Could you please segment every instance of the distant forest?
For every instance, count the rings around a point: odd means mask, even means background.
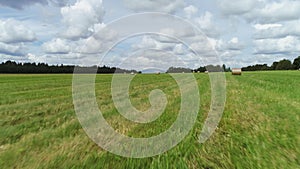
[[[285,59],[277,62],[278,61],[272,62],[274,63],[270,66],[269,66],[266,64],[258,64],[250,66],[244,67],[241,69],[244,71],[262,71],[281,70],[299,70],[300,68],[300,56],[297,57],[299,58],[294,59],[294,60],[293,64],[290,60]],[[207,71],[212,72],[221,72],[219,71],[231,72],[231,68],[229,66],[228,69],[224,63],[222,66],[218,65],[216,66],[210,65],[202,67],[200,67],[197,69],[182,68],[170,67],[167,72],[168,73],[179,73],[186,72],[184,73],[191,72],[203,72]]]
[[[278,62],[272,62],[274,63],[270,66],[269,66],[266,64],[259,64],[242,68],[243,71],[259,71],[276,70],[299,70],[300,68],[300,56],[297,57],[299,58],[294,59],[294,60],[293,64],[290,60],[287,60],[285,59]]]
[[[92,70],[90,69],[94,67],[83,67],[66,65],[60,64],[62,65],[50,65],[43,63],[17,63],[13,61],[6,61],[4,64],[4,62],[0,64],[0,73],[22,74],[30,73],[35,74],[71,74],[75,71],[74,70],[75,67],[79,68],[80,72],[85,73],[94,73],[90,71]],[[131,72],[137,73],[141,73],[134,70],[127,70],[114,67],[109,67],[105,65],[101,67],[94,66],[95,68],[97,67],[97,73],[102,74],[125,73],[133,73]]]
[[[43,63],[17,63],[13,61],[8,61],[0,63],[0,73],[23,74],[21,73],[44,74],[54,74],[52,73],[61,74],[59,73],[69,74],[73,73],[75,67],[79,68],[83,73],[92,73],[90,67],[83,67],[66,65],[60,64],[62,65],[50,65]],[[294,59],[293,63],[289,60],[285,59],[274,63],[270,67],[266,64],[258,64],[242,68],[243,71],[258,71],[281,70],[300,70],[300,55],[298,58]],[[170,67],[167,71],[167,73],[177,73],[204,72],[208,70],[210,72],[219,72],[221,71],[230,72],[232,68],[227,68],[225,64],[221,66],[217,65],[218,66],[211,65],[200,67],[197,69],[182,68]],[[97,73],[102,74],[125,73],[142,73],[135,70],[129,70],[113,67],[109,67],[105,65],[101,67],[94,66],[95,68],[97,67]]]

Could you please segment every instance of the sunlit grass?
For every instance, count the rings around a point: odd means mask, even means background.
[[[226,73],[227,81],[227,100],[223,117],[216,131],[210,139],[204,144],[198,144],[198,137],[210,107],[210,89],[209,78],[207,74],[195,74],[199,87],[201,99],[200,110],[195,126],[188,136],[178,145],[166,153],[154,157],[142,159],[135,159],[119,157],[103,150],[90,140],[81,127],[74,112],[72,96],[72,75],[0,75],[0,168],[120,168],[267,168],[298,168],[300,164],[300,154],[299,145],[300,141],[299,124],[300,102],[300,73],[296,71],[277,72],[247,72],[240,76],[232,76]],[[130,98],[133,104],[138,110],[145,111],[150,107],[148,97],[152,89],[162,89],[168,98],[168,105],[162,116],[155,121],[148,124],[142,124],[134,123],[120,115],[114,106],[111,96],[111,75],[97,75],[96,84],[96,93],[98,105],[107,121],[117,132],[134,137],[150,137],[158,134],[168,129],[176,119],[180,106],[180,93],[175,81],[167,74],[159,75],[137,75],[133,80],[130,86]]]

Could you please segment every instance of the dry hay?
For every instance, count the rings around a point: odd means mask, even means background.
[[[233,68],[232,71],[232,75],[242,75],[242,69],[238,68]]]

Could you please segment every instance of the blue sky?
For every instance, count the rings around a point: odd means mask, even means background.
[[[169,66],[188,66],[194,69],[202,63],[195,63],[197,56],[193,55],[184,44],[177,42],[167,42],[157,35],[143,35],[131,37],[119,43],[114,48],[102,61],[99,57],[102,51],[101,47],[109,45],[114,35],[109,32],[99,39],[93,37],[110,23],[122,17],[143,12],[161,12],[178,16],[188,21],[204,33],[212,49],[216,51],[221,62],[231,67],[238,67],[261,63],[271,64],[274,60],[287,59],[292,60],[300,55],[300,1],[296,0],[245,0],[241,1],[219,0],[206,1],[202,0],[162,0],[158,1],[148,0],[64,0],[28,0],[14,1],[0,0],[0,62],[11,60],[19,62],[45,62],[51,64],[84,64],[79,59],[84,58],[88,60],[87,64],[104,64],[112,66],[122,65],[126,68],[156,67],[164,69]],[[194,44],[190,45],[201,50],[206,44],[199,43],[199,39],[195,38]],[[167,34],[172,34],[172,26],[161,31]],[[183,64],[177,64],[178,58]],[[86,45],[91,41],[93,45]],[[123,24],[125,30],[127,26]],[[81,53],[86,53],[83,57]]]

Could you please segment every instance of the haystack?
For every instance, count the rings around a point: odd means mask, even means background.
[[[240,68],[233,68],[232,71],[232,75],[242,75],[242,69]]]

